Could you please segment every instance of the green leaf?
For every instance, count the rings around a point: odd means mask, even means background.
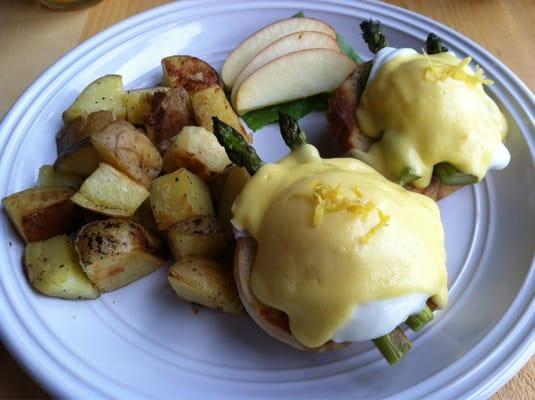
[[[295,18],[304,17],[304,12],[302,11],[300,11],[298,12],[291,17],[291,18]]]
[[[310,113],[309,112],[327,110],[329,93],[322,93],[322,94],[300,99],[277,105],[267,107],[257,110],[251,111],[242,116],[249,127],[254,131],[256,131],[267,125],[278,121],[278,111],[286,114],[297,120]]]
[[[336,39],[339,45],[342,52],[347,56],[357,63],[361,63],[364,61],[363,60],[347,41],[338,33],[336,33]]]

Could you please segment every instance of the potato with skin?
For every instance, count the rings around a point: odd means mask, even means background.
[[[117,120],[91,136],[91,141],[97,152],[101,160],[129,176],[133,180],[147,187],[154,178],[159,175],[162,167],[162,158],[159,152],[147,136],[136,129],[133,125],[126,121],[122,120]]]
[[[60,156],[69,151],[80,142],[106,127],[109,124],[117,120],[116,119],[115,114],[111,111],[103,110],[90,113],[90,114],[80,116],[70,122],[65,124],[64,128],[60,131],[56,137],[57,152]]]
[[[67,173],[74,173],[86,177],[92,174],[97,169],[100,162],[100,158],[91,142],[89,137],[84,139],[62,154],[58,158],[54,163],[54,167],[57,171]]]
[[[65,299],[96,299],[100,294],[92,285],[80,266],[77,254],[72,243],[67,235],[59,235],[46,240],[27,244],[25,248],[24,257],[24,263],[29,281],[36,290],[48,296],[57,297]]]
[[[252,137],[247,132],[242,125],[237,115],[234,111],[231,105],[227,99],[223,90],[220,86],[211,86],[192,94],[191,99],[193,110],[198,125],[212,132],[213,126],[212,117],[216,117],[238,131],[248,142],[252,142]]]
[[[73,173],[57,171],[53,166],[49,165],[42,165],[39,170],[37,186],[42,187],[68,188],[76,190],[79,188],[83,181],[83,177],[81,175]]]
[[[232,268],[221,264],[216,261],[201,257],[188,256],[173,264],[169,269],[168,278],[170,284],[178,296],[187,301],[199,304],[211,308],[233,314],[239,314],[243,313],[243,306],[239,298],[233,275]]]
[[[113,112],[117,118],[122,119],[126,118],[126,108],[125,93],[123,89],[122,77],[118,75],[105,75],[91,83],[84,89],[69,108],[64,112],[62,116],[64,123],[68,123],[81,116],[97,111],[105,110]]]
[[[69,233],[75,229],[79,214],[77,208],[71,201],[71,196],[75,193],[74,190],[66,188],[56,188],[41,187],[28,189],[11,195],[2,200],[3,205],[12,223],[25,242],[33,242],[45,240],[51,237],[65,233]]]
[[[162,153],[167,149],[172,138],[181,131],[184,126],[195,124],[195,118],[192,110],[189,96],[185,89],[181,88],[172,88],[165,92],[157,92],[153,94],[151,101],[151,111],[147,118],[147,123],[146,127],[148,136],[151,140]]]
[[[199,58],[183,55],[176,55],[162,59],[163,79],[165,85],[175,88],[180,87],[184,88],[190,94],[214,85],[222,86],[219,76],[215,70],[208,64]]]
[[[194,217],[181,221],[171,227],[167,233],[168,243],[175,260],[179,260],[187,256],[200,256],[210,258],[215,258],[224,254],[226,250],[226,245],[227,241],[224,232],[223,225],[212,215]]]
[[[228,157],[225,150],[219,143],[213,133],[201,127],[190,126],[186,126],[174,137],[163,158],[163,168],[164,172],[171,172],[182,167],[191,171],[207,182],[216,176],[223,173],[231,167],[232,163]]]
[[[209,190],[205,182],[197,176],[184,168],[182,168],[172,173],[164,175],[159,177],[152,182],[150,192],[150,201],[152,210],[159,229],[165,231],[178,222],[193,217],[201,215],[213,215],[214,211],[210,196]]]
[[[57,133],[56,138],[56,147],[58,156],[60,156],[66,152],[71,148],[88,136],[85,132],[86,118],[85,116],[80,116],[69,122],[64,124],[63,128]]]
[[[128,284],[156,270],[165,264],[167,260],[167,255],[163,242],[156,236],[152,234],[136,222],[128,219],[109,219],[92,222],[82,227],[75,239],[75,248],[79,256],[80,264],[89,279],[100,292],[107,292],[115,290]]]
[[[158,92],[165,93],[169,90],[169,87],[157,87],[151,88],[130,90],[126,92],[126,120],[131,123],[137,125],[145,125],[151,112],[153,95]]]
[[[79,206],[96,212],[102,214],[114,217],[130,217],[150,194],[148,190],[142,185],[132,180],[126,175],[109,165],[102,162],[96,171],[88,178],[84,182],[78,191],[73,195],[71,200]]]

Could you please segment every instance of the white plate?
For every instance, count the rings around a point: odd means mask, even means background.
[[[428,31],[438,33],[458,55],[472,55],[496,83],[489,89],[508,115],[512,131],[507,143],[513,157],[511,165],[503,172],[491,173],[484,183],[460,191],[440,204],[446,231],[451,294],[451,304],[432,326],[413,338],[415,346],[404,361],[390,368],[368,342],[341,351],[318,355],[298,352],[273,340],[254,325],[246,316],[234,317],[203,309],[196,316],[189,305],[177,299],[167,284],[164,270],[94,301],[64,301],[41,297],[30,288],[21,267],[22,245],[5,218],[0,219],[0,326],[4,343],[24,365],[54,396],[74,398],[275,398],[382,398],[392,396],[438,398],[479,398],[489,396],[508,380],[534,352],[535,304],[534,240],[535,236],[534,103],[533,95],[506,67],[474,43],[434,21],[397,8],[374,2],[312,1],[242,1],[192,0],[170,4],[133,17],[103,32],[67,54],[44,73],[15,104],[0,126],[0,196],[33,186],[39,166],[55,159],[54,133],[61,127],[60,114],[87,83],[106,73],[122,74],[128,89],[156,84],[160,77],[160,58],[173,54],[192,54],[219,68],[229,51],[248,35],[266,24],[289,16],[299,10],[329,22],[365,56],[369,56],[359,36],[358,23],[367,17],[381,20],[393,45],[421,48]],[[255,144],[262,156],[272,161],[287,152],[273,127],[255,134]],[[307,116],[303,124],[316,142],[326,142],[324,115]]]

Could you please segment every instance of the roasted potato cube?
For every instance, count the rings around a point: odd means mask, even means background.
[[[159,232],[151,207],[149,199],[146,199],[136,211],[132,217],[132,219],[142,225],[146,229],[150,232],[154,233],[158,235],[163,236],[163,234]]]
[[[61,172],[78,174],[86,177],[92,174],[98,167],[100,160],[99,156],[91,142],[90,138],[86,138],[58,157],[54,165],[55,169]]]
[[[69,108],[64,112],[62,116],[64,123],[68,123],[78,117],[97,111],[105,110],[113,112],[117,118],[122,119],[126,118],[126,104],[125,93],[123,89],[122,77],[118,75],[106,75],[89,84],[81,93]]]
[[[215,85],[221,86],[221,81],[216,71],[208,64],[202,60],[195,57],[182,55],[176,55],[162,59],[163,79],[164,84],[174,88],[181,87],[185,89],[189,94]]]
[[[230,167],[225,173],[218,175],[211,180],[210,179],[209,186],[210,192],[213,205],[217,211],[223,188],[229,173],[234,167]]]
[[[153,94],[151,101],[151,111],[147,119],[147,134],[151,140],[163,154],[167,148],[173,136],[179,133],[185,125],[195,125],[195,118],[192,109],[188,93],[182,88],[173,88],[165,92],[157,92]]]
[[[162,167],[162,158],[160,154],[148,137],[136,129],[133,125],[121,119],[110,124],[100,131],[91,136],[91,141],[102,161],[111,165],[137,182],[147,187],[154,178],[159,175]]]
[[[201,127],[189,126],[183,128],[177,136],[175,136],[163,157],[163,168],[164,172],[172,172],[179,168],[183,167],[193,172],[204,180],[207,181],[224,172],[232,166],[232,163],[228,157],[225,150],[219,143],[213,133]]]
[[[164,265],[167,260],[164,244],[158,237],[150,233],[139,224],[131,220],[125,219],[108,219],[93,222],[82,227],[75,240],[75,246],[82,268],[90,280],[97,289],[104,292],[112,291],[128,284],[154,271]]]
[[[115,114],[111,111],[104,110],[90,113],[90,114],[77,117],[72,121],[66,124],[56,137],[57,152],[60,156],[71,149],[76,145],[93,134],[101,130],[111,123],[116,120]]]
[[[211,202],[209,190],[205,182],[197,176],[184,168],[182,168],[172,173],[161,176],[152,182],[150,193],[150,200],[153,213],[159,229],[164,231],[169,229],[174,224],[185,219],[201,215],[214,215],[213,207]]]
[[[38,180],[37,187],[42,187],[71,188],[75,190],[79,188],[83,181],[83,177],[81,175],[73,173],[57,171],[53,166],[47,165],[42,165],[39,170]]]
[[[232,218],[232,205],[251,176],[248,173],[244,168],[233,167],[228,174],[219,199],[218,206],[218,218],[223,224],[225,228],[225,231],[228,237],[233,237],[233,232],[232,225],[230,221]]]
[[[212,215],[195,217],[181,221],[171,227],[167,233],[169,246],[174,257],[177,260],[187,256],[200,256],[210,258],[214,258],[223,254],[226,249],[226,238],[224,232],[223,225]]]
[[[70,198],[74,194],[74,190],[63,188],[54,188],[40,187],[25,190],[11,195],[3,199],[2,202],[9,217],[18,232],[26,242],[33,242],[45,240],[53,236],[68,233],[75,229],[78,215],[78,211],[75,205],[71,202]]]
[[[78,191],[72,196],[72,201],[82,207],[105,215],[119,217],[128,217],[134,214],[137,209],[150,194],[144,186],[132,180],[126,175],[107,164],[101,163],[95,172],[86,179]]]
[[[219,86],[211,86],[192,94],[191,99],[193,110],[197,124],[212,132],[213,126],[212,117],[216,117],[229,125],[241,133],[248,142],[252,141],[251,136],[247,133],[226,97],[223,89]]]
[[[243,312],[243,306],[239,298],[235,282],[233,277],[232,268],[223,265],[213,260],[200,257],[189,256],[185,257],[181,260],[174,263],[170,268],[168,275],[168,279],[170,284],[180,298],[192,302],[211,308],[234,314],[239,314]]]
[[[155,92],[160,92],[165,93],[170,89],[167,87],[156,87],[153,88],[130,90],[126,92],[126,107],[127,119],[130,123],[138,125],[145,125],[151,112],[152,98]]]
[[[99,292],[94,288],[82,269],[79,263],[77,254],[72,243],[67,235],[59,235],[46,240],[27,244],[24,253],[24,262],[29,280],[36,290],[48,296],[57,297],[67,299],[94,299],[99,296]]]

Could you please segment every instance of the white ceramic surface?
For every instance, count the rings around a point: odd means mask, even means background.
[[[23,247],[4,216],[0,220],[0,332],[4,343],[22,363],[54,396],[74,398],[357,398],[487,398],[521,367],[535,351],[535,269],[533,265],[535,233],[534,96],[511,72],[482,48],[451,30],[431,20],[397,8],[370,1],[246,1],[186,0],[157,8],[124,21],[80,45],[48,69],[19,99],[0,125],[0,197],[34,185],[38,167],[55,159],[54,135],[61,125],[60,114],[87,83],[106,73],[122,74],[128,89],[156,84],[160,77],[160,58],[173,54],[191,54],[202,58],[219,68],[230,50],[249,34],[267,24],[302,10],[331,24],[350,41],[363,56],[370,57],[359,37],[358,24],[364,18],[380,19],[393,46],[421,48],[428,31],[436,32],[458,56],[472,55],[496,83],[489,90],[507,113],[512,130],[507,142],[513,158],[507,170],[491,173],[484,183],[460,191],[440,203],[446,231],[451,300],[449,308],[438,316],[437,321],[419,335],[411,335],[415,345],[405,360],[390,368],[368,342],[329,354],[305,354],[287,347],[268,337],[245,316],[235,317],[202,309],[196,316],[189,305],[177,299],[167,284],[164,269],[95,301],[63,301],[39,296],[29,286],[20,263]],[[253,142],[263,158],[273,161],[287,152],[273,126],[256,133]],[[302,123],[315,142],[329,153],[323,114],[308,115]]]

